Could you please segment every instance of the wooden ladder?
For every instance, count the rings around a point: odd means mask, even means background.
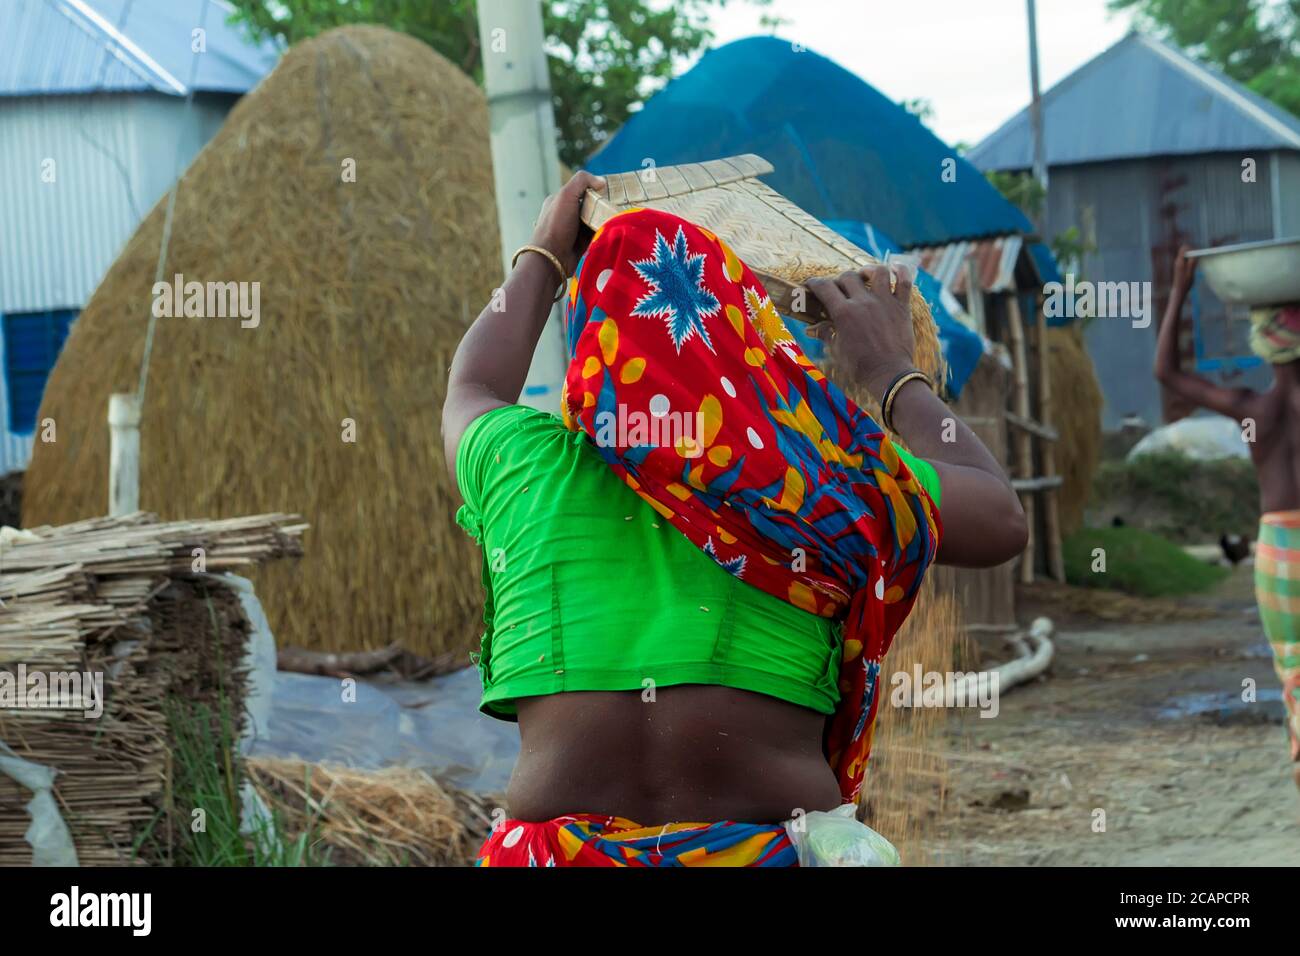
[[[1064,479],[1056,471],[1056,444],[1060,434],[1052,425],[1052,397],[1046,321],[1041,294],[1037,302],[1035,332],[1038,369],[1037,380],[1038,419],[1033,418],[1026,332],[1017,295],[1013,293],[1007,296],[1008,335],[1013,368],[1012,409],[1007,410],[1006,419],[1010,431],[1014,431],[1015,465],[1012,487],[1019,493],[1029,530],[1028,541],[1020,563],[1020,581],[1027,583],[1034,579],[1039,534],[1037,516],[1038,504],[1042,504],[1049,575],[1056,580],[1064,583],[1065,577],[1059,513],[1058,493]],[[1035,442],[1039,443],[1042,475],[1035,475]]]

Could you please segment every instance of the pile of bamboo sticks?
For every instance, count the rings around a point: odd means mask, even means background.
[[[21,758],[56,770],[54,795],[82,865],[146,862],[156,856],[140,849],[153,831],[166,830],[169,739],[166,706],[169,700],[200,701],[222,697],[241,720],[245,674],[240,671],[249,625],[236,594],[211,573],[243,568],[280,557],[301,555],[304,525],[298,516],[274,514],[224,520],[161,522],[153,515],[140,513],[12,534],[9,528],[0,533],[0,670],[14,688],[17,673],[102,675],[103,714],[90,717],[84,709],[16,706],[0,697],[0,739]],[[31,822],[25,807],[32,793],[0,773],[0,865],[27,865],[33,854],[24,834]]]

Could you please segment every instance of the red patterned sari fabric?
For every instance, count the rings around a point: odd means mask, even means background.
[[[839,707],[828,725],[824,747],[846,803],[858,798],[878,707],[881,660],[912,605],[938,547],[939,513],[879,426],[825,377],[800,349],[758,279],[722,240],[707,230],[666,212],[640,209],[617,214],[598,231],[569,285],[566,329],[570,361],[562,403],[566,426],[589,435],[605,461],[646,503],[729,573],[808,612],[844,621]]]
[[[576,814],[541,822],[505,821],[487,838],[476,860],[476,867],[798,867],[798,854],[783,824],[761,824],[724,821],[716,823],[677,823],[646,827],[621,818],[596,814]]]

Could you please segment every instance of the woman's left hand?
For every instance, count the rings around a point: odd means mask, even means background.
[[[586,190],[603,188],[606,180],[584,171],[579,171],[559,190],[544,201],[531,242],[555,254],[569,275],[573,273],[591,232],[585,231],[580,217],[581,207]]]
[[[829,344],[832,357],[879,400],[883,399],[883,388],[898,374],[914,367],[915,341],[911,315],[912,272],[908,269],[891,270],[890,266],[880,263],[860,270],[846,272],[835,278],[819,277],[808,279],[805,286],[820,300],[835,332]],[[815,334],[824,340],[827,331],[818,327]]]

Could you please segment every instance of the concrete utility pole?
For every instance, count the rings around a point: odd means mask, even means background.
[[[1041,234],[1047,218],[1047,208],[1048,170],[1045,152],[1044,123],[1040,85],[1036,19],[1036,0],[1027,0],[1031,93],[1030,117],[1033,142],[1033,175],[1042,188],[1044,194],[1042,208],[1037,225]]]
[[[530,238],[544,198],[561,186],[555,124],[544,39],[540,0],[478,0],[477,6],[485,85],[490,114],[492,155],[504,268],[508,272],[513,252]],[[534,354],[521,402],[548,411],[558,411],[560,389],[567,366],[562,330],[563,305],[555,306]]]

